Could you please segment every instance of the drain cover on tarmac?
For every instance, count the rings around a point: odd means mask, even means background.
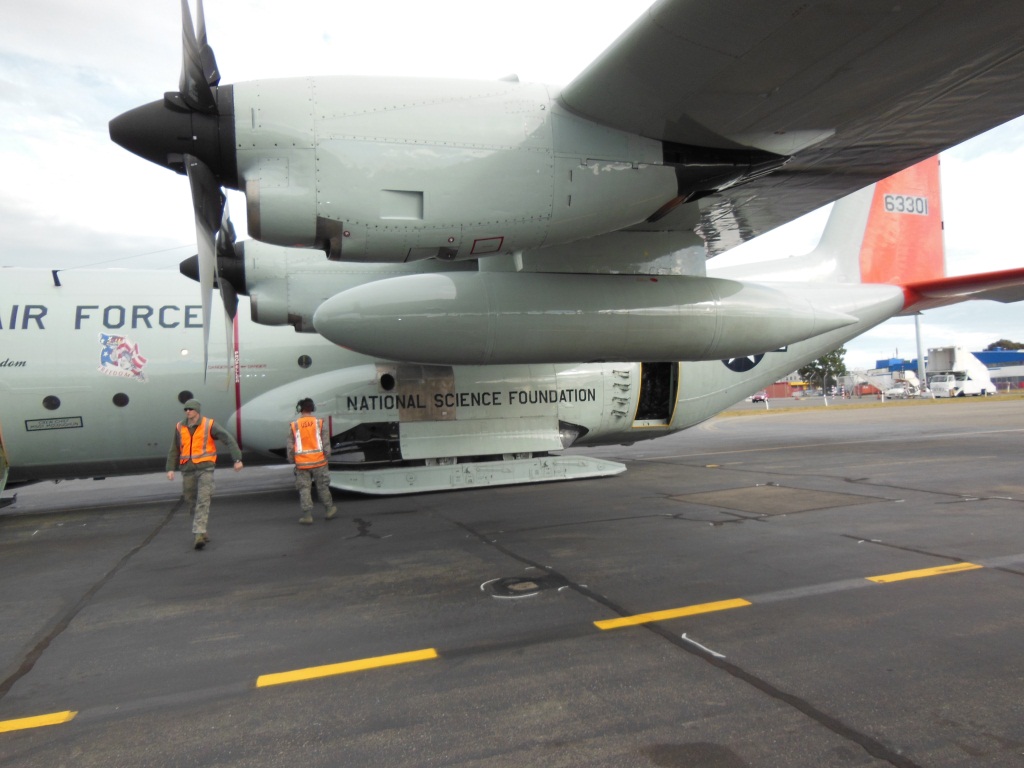
[[[564,578],[552,575],[545,575],[536,577],[509,577],[496,579],[482,585],[482,589],[497,597],[520,597],[532,595],[548,589],[555,589],[568,585]]]

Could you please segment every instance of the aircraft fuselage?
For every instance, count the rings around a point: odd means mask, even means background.
[[[161,470],[184,399],[199,398],[204,411],[234,431],[250,460],[275,461],[283,456],[287,427],[298,399],[312,396],[322,417],[330,418],[335,463],[359,469],[430,462],[544,454],[570,446],[630,443],[691,427],[897,311],[901,299],[898,289],[883,286],[816,288],[815,296],[832,289],[831,307],[859,318],[859,322],[767,354],[727,361],[508,365],[421,365],[379,360],[342,349],[317,335],[258,325],[247,320],[248,305],[242,305],[230,351],[218,316],[212,330],[208,381],[203,382],[201,313],[194,299],[194,284],[178,274],[165,272],[61,272],[59,287],[47,270],[7,270],[0,302],[0,424],[12,482]]]

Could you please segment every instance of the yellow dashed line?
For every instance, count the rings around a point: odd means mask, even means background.
[[[984,566],[966,562],[950,565],[870,577],[866,577],[867,580],[878,583],[887,583],[905,580],[946,574],[979,569],[984,568]]]
[[[256,687],[263,687],[351,673],[370,669],[409,663],[437,658],[438,654],[434,648],[364,659],[259,676],[256,683]]]
[[[680,608],[648,613],[608,620],[597,621],[593,623],[600,629],[607,630],[682,617],[749,606],[751,602],[741,599],[735,599],[688,606]]]
[[[59,724],[67,722],[73,719],[78,713],[74,711],[65,711],[18,719],[0,721],[0,733],[41,727]]]
[[[742,599],[734,599],[689,606],[594,622],[599,629],[608,630],[683,617],[750,606],[752,602]],[[967,562],[956,564],[870,577],[865,577],[870,581],[877,583],[887,583],[911,579],[942,575],[984,568],[984,566]]]
[[[369,658],[260,676],[255,683],[258,688],[284,684],[439,658],[437,649],[430,648],[421,650]],[[746,599],[732,599],[593,622],[598,629],[607,630],[749,606],[754,604]],[[881,584],[980,569],[986,566],[965,562],[938,567],[867,577],[868,581]],[[43,727],[69,722],[77,716],[77,711],[64,711],[31,717],[0,721],[0,733]]]

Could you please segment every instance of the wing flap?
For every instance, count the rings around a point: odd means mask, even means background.
[[[700,232],[714,255],[1024,113],[1024,11],[1013,0],[987,0],[969,5],[950,0],[914,0],[897,4],[875,0],[837,0],[826,2],[736,0],[727,4],[684,0],[658,1],[599,58],[560,93],[565,106],[595,121],[652,138],[683,144],[726,148],[751,147],[794,157],[783,170],[702,199]],[[680,223],[674,213],[645,229],[673,229]]]

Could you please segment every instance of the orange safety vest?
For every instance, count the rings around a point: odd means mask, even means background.
[[[311,469],[326,466],[328,462],[323,448],[322,435],[323,420],[310,416],[303,416],[290,424],[293,442],[293,453],[296,466],[301,469]]]
[[[215,443],[211,434],[213,422],[210,418],[202,417],[198,423],[194,433],[191,433],[187,423],[179,422],[180,448],[180,464],[184,465],[191,461],[196,464],[207,462],[215,462],[217,457]]]

